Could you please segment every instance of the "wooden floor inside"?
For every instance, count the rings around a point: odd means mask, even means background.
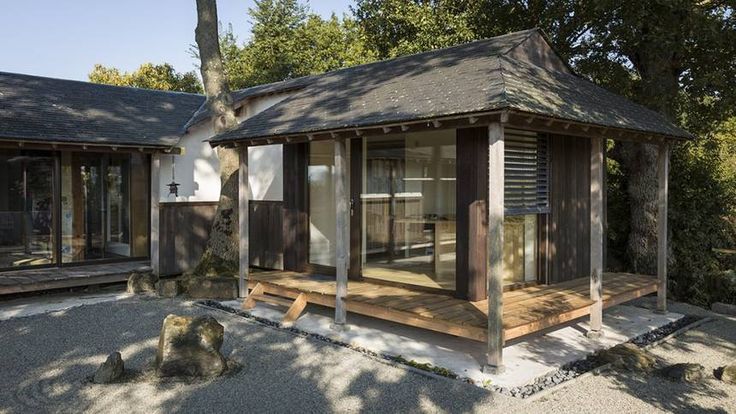
[[[480,341],[486,341],[487,313],[487,301],[471,302],[436,293],[430,293],[364,281],[349,281],[346,308],[350,312]],[[540,285],[504,292],[504,337],[506,341],[574,320],[589,314],[592,303],[589,296],[590,281],[587,277],[552,285]],[[335,277],[280,271],[256,271],[250,274],[249,288],[253,289],[258,283],[264,294],[294,299],[300,297],[308,303],[331,307],[335,307]],[[604,308],[619,304],[657,291],[657,279],[650,276],[619,273],[605,273],[603,279],[603,292]]]

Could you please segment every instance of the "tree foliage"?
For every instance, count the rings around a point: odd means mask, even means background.
[[[309,75],[376,60],[376,55],[367,48],[362,38],[359,28],[354,21],[348,17],[339,18],[333,14],[328,20],[310,12],[307,6],[295,0],[257,0],[248,13],[252,21],[252,37],[241,45],[230,29],[221,36],[221,46],[224,62],[231,87],[235,89]]]
[[[202,85],[194,72],[179,73],[169,63],[158,64],[146,63],[141,65],[138,69],[132,72],[123,72],[116,68],[112,67],[107,67],[97,63],[87,77],[91,82],[119,86],[126,86],[159,90],[174,91],[194,93],[203,93]]]

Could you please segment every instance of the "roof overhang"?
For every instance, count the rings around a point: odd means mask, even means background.
[[[129,152],[178,154],[182,153],[182,149],[175,146],[160,146],[123,144],[107,143],[77,142],[63,142],[51,140],[44,140],[16,138],[0,138],[0,148],[9,148],[39,150],[73,151],[112,152]]]

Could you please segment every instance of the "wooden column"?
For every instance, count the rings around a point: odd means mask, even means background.
[[[338,329],[344,327],[346,320],[346,307],[344,301],[347,293],[349,255],[349,231],[348,227],[349,219],[349,214],[347,184],[347,159],[346,142],[344,138],[337,138],[334,142],[334,172],[336,215],[336,231],[335,244],[336,266],[336,292],[335,325]]]
[[[591,300],[595,302],[591,305],[589,337],[597,337],[601,335],[603,304],[602,298],[603,252],[603,220],[604,208],[603,203],[604,167],[605,140],[601,138],[592,138],[591,142],[590,165],[591,170],[590,189],[590,291]]]
[[[238,189],[239,245],[239,298],[247,298],[248,292],[249,264],[249,211],[250,213],[249,201],[250,193],[248,176],[248,145],[242,145],[239,152]]]
[[[668,231],[667,228],[668,206],[668,190],[669,156],[670,150],[668,142],[664,142],[659,145],[658,152],[658,206],[657,229],[658,242],[657,253],[657,274],[658,280],[657,303],[657,310],[662,313],[667,312],[667,242]]]
[[[159,222],[160,180],[160,156],[157,152],[151,155],[150,182],[150,257],[151,267],[154,274],[160,275],[160,263],[159,234],[160,226]]]
[[[502,358],[504,341],[503,332],[503,250],[504,238],[503,234],[504,216],[504,132],[502,123],[491,123],[488,128],[488,194],[487,209],[488,217],[486,278],[488,297],[488,322],[487,355],[486,365],[483,371],[491,373],[498,373],[503,372],[503,362]]]

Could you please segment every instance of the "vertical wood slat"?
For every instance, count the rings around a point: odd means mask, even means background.
[[[360,196],[362,192],[363,144],[363,138],[352,138],[350,141],[350,210],[350,233],[349,278],[357,280],[362,279],[362,262],[361,258],[362,252],[362,204]]]
[[[591,307],[590,322],[590,329],[593,335],[599,333],[602,327],[602,316],[603,306],[602,293],[603,279],[603,204],[604,162],[605,141],[601,138],[591,138],[590,166],[591,175],[590,184],[590,278],[590,296],[594,303]]]
[[[309,152],[308,143],[300,143],[296,144],[283,144],[283,193],[284,200],[283,233],[284,269],[299,272],[305,271],[307,267],[309,238],[307,168]]]
[[[159,244],[159,233],[160,229],[159,222],[159,217],[160,185],[159,181],[160,171],[160,155],[156,153],[151,155],[151,168],[150,174],[151,178],[150,193],[151,200],[150,205],[150,253],[151,267],[154,274],[160,275]]]
[[[250,196],[248,166],[248,146],[244,145],[240,147],[239,156],[238,185],[239,241],[239,298],[247,298],[248,292],[249,264],[249,259],[250,255],[249,248],[249,216],[250,211],[249,200]]]
[[[662,312],[667,312],[667,261],[668,241],[667,239],[668,195],[669,158],[670,154],[669,144],[665,142],[658,147],[658,202],[657,235],[658,239],[657,248],[657,274],[658,280],[657,303],[657,311]]]
[[[488,332],[487,357],[485,369],[492,373],[498,373],[503,371],[503,347],[504,343],[503,332],[503,251],[504,237],[503,233],[504,215],[504,138],[503,125],[499,123],[493,123],[488,126],[488,196],[487,207],[488,221],[487,244],[487,264],[488,318]]]
[[[339,327],[345,325],[346,321],[346,310],[345,299],[347,295],[347,290],[349,250],[349,215],[347,185],[347,157],[346,140],[343,138],[336,138],[334,142],[334,168],[336,227],[335,247],[336,263],[336,292],[335,325]]]
[[[487,235],[486,202],[488,195],[488,127],[483,127],[458,129],[456,138],[457,158],[457,182],[463,184],[456,187],[456,194],[457,216],[456,239],[456,297],[473,301],[483,300],[487,297],[486,270],[486,239]]]

